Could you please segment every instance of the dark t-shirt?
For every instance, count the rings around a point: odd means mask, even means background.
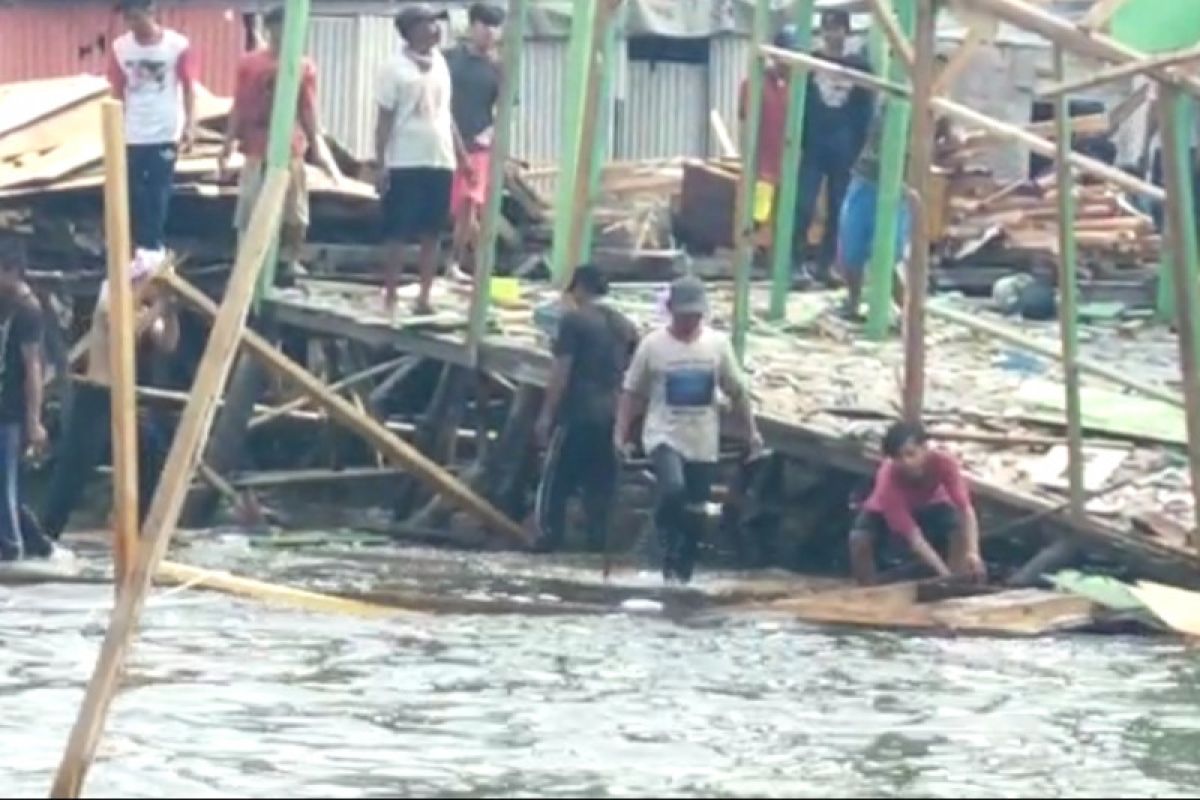
[[[26,370],[22,350],[25,345],[32,344],[40,346],[42,339],[42,316],[40,307],[33,297],[25,297],[18,301],[14,309],[0,323],[0,423],[23,423],[26,417],[26,403],[25,386]]]
[[[803,140],[803,149],[819,151],[824,158],[839,161],[848,166],[854,163],[865,143],[874,113],[874,98],[871,91],[850,83],[840,76],[814,71],[809,74]],[[869,63],[859,55],[852,54],[836,57],[817,53],[820,57],[846,67],[864,72],[871,72]]]
[[[480,55],[463,45],[452,49],[445,54],[452,81],[451,105],[453,118],[466,148],[471,151],[486,149],[486,145],[475,142],[478,136],[493,126],[495,108],[499,95],[500,69],[491,58]]]
[[[559,412],[559,421],[563,423],[593,423],[610,424],[615,417],[616,401],[622,383],[623,375],[638,339],[637,329],[623,314],[607,306],[593,305],[582,309],[567,311],[561,319],[553,350],[555,356],[568,356],[572,358],[572,366]]]

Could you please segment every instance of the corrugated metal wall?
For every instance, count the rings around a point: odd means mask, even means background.
[[[319,103],[323,125],[358,158],[370,158],[373,154],[373,135],[376,113],[375,95],[378,71],[393,55],[399,43],[389,17],[363,15],[314,15],[310,27],[309,50],[317,65],[319,78]]]
[[[739,128],[737,101],[738,90],[745,75],[749,53],[749,38],[733,35],[723,35],[713,39],[710,46],[708,86],[708,106],[719,114],[736,145],[738,144]],[[705,118],[704,125],[710,131],[708,156],[720,155],[720,147],[711,132],[709,121]]]
[[[706,154],[708,136],[707,115],[708,104],[707,69],[704,65],[630,60],[628,64],[627,94],[619,137],[618,158],[625,160],[682,156],[702,156]]]
[[[97,2],[27,3],[0,7],[0,83],[89,73],[103,74],[112,40],[124,31],[124,27],[110,0]],[[198,2],[180,3],[162,2],[160,6],[160,17],[165,25],[178,30],[189,38],[198,57],[201,82],[217,94],[229,94],[233,88],[237,59],[244,46],[244,31],[240,12],[227,4]]]

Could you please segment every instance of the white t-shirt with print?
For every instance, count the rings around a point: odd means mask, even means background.
[[[454,169],[456,164],[451,105],[451,78],[444,56],[435,48],[430,54],[430,63],[428,69],[421,69],[414,57],[405,52],[399,53],[381,69],[378,80],[377,101],[381,108],[394,111],[395,118],[385,151],[385,163],[388,168],[428,167]]]
[[[723,333],[705,328],[693,341],[681,341],[664,328],[647,335],[641,342],[626,374],[624,385],[626,391],[646,397],[648,404],[643,433],[643,447],[648,454],[664,443],[679,452],[687,462],[715,463],[719,456],[720,419],[718,390],[733,398],[745,390],[729,339]]]
[[[191,75],[189,43],[186,37],[176,31],[164,28],[158,41],[148,44],[139,43],[130,31],[114,40],[110,68],[110,81],[123,91],[125,107],[126,139],[128,144],[137,145],[174,143],[179,139],[183,126],[182,85]]]

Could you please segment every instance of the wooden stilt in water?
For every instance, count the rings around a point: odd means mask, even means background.
[[[414,357],[406,355],[385,362],[361,369],[352,374],[337,381],[330,385],[330,389],[336,391],[353,388],[366,381],[388,372],[394,372],[396,368],[410,361]],[[262,413],[250,420],[247,428],[252,430],[304,407],[311,401],[306,397],[300,397]]]
[[[131,255],[129,201],[124,130],[123,103],[107,99],[101,106],[105,153],[105,236],[107,249],[109,352],[110,367],[113,516],[114,587],[119,593],[126,584],[132,571],[138,543],[138,438],[136,401],[135,332],[136,318],[130,272]]]
[[[416,442],[419,450],[434,463],[449,466],[452,460],[452,455],[462,414],[470,371],[465,368],[446,363],[418,430]],[[398,519],[407,517],[412,508],[422,500],[421,484],[414,479],[408,483],[399,494],[394,510]]]
[[[929,206],[929,182],[936,122],[930,104],[934,77],[935,35],[937,9],[933,0],[917,0],[917,10],[915,52],[916,62],[913,71],[913,98],[909,145],[908,183],[921,212]],[[925,374],[925,313],[929,274],[930,237],[924,214],[915,213],[916,223],[912,225],[912,244],[907,273],[904,309],[904,376],[903,411],[905,419],[915,423],[920,421],[923,409]]]

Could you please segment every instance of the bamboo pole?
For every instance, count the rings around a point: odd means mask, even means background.
[[[874,20],[878,23],[891,48],[892,56],[897,57],[906,74],[912,75],[917,66],[914,50],[885,0],[868,0],[868,4]]]
[[[1170,245],[1170,259],[1175,286],[1180,288],[1174,292],[1181,368],[1184,379],[1185,416],[1188,434],[1188,461],[1196,524],[1191,533],[1193,547],[1200,552],[1200,363],[1200,330],[1196,306],[1196,288],[1200,279],[1200,268],[1195,220],[1195,199],[1192,194],[1191,171],[1188,147],[1190,140],[1189,102],[1175,88],[1161,84],[1159,109],[1164,162],[1163,171],[1168,190],[1166,235]]]
[[[748,93],[745,118],[740,132],[742,156],[741,175],[737,204],[736,254],[734,268],[735,285],[732,329],[732,340],[735,353],[740,361],[744,361],[747,334],[750,318],[750,285],[755,245],[755,229],[754,212],[759,160],[758,144],[762,110],[765,64],[758,54],[765,42],[770,18],[770,0],[756,0],[752,28],[752,42],[747,67]]]
[[[329,386],[331,391],[337,391],[354,386],[393,369],[411,360],[412,356],[404,355],[370,367],[338,380]],[[290,415],[294,411],[301,409],[310,402],[309,398],[302,396],[276,407],[264,411],[250,421],[247,429],[252,430],[276,419]]]
[[[920,421],[923,410],[925,375],[925,312],[929,274],[930,235],[923,210],[929,207],[930,194],[929,190],[935,122],[931,106],[931,92],[934,79],[937,9],[934,0],[917,0],[915,40],[916,63],[912,72],[913,90],[912,119],[910,128],[908,178],[909,187],[915,194],[921,210],[912,226],[912,248],[908,264],[904,308],[904,378],[903,411],[906,420],[915,423]]]
[[[896,246],[901,204],[905,202],[904,181],[909,142],[910,104],[905,98],[889,97],[885,105],[882,136],[879,155],[880,163],[871,256],[866,278],[866,296],[868,304],[867,338],[879,340],[887,336],[893,305],[894,272],[898,257]],[[917,0],[893,0],[894,10],[905,33],[910,35],[914,22],[914,7]],[[904,73],[898,59],[889,59],[889,75],[893,81],[903,80]]]
[[[954,83],[962,72],[968,65],[977,50],[994,36],[995,23],[979,22],[970,27],[966,37],[944,65],[934,82],[932,93],[936,98],[952,91]]]
[[[972,9],[989,13],[1001,20],[1038,34],[1070,51],[1086,56],[1119,63],[1145,60],[1148,55],[1124,45],[1111,37],[1092,31],[1086,31],[1054,14],[1022,0],[964,0]],[[1168,67],[1154,66],[1147,70],[1149,75],[1194,95],[1200,95],[1200,80],[1183,75]]]
[[[499,95],[489,167],[488,189],[476,255],[475,279],[472,291],[468,333],[468,349],[470,364],[477,364],[479,348],[484,335],[489,311],[491,282],[496,260],[496,252],[506,175],[506,168],[511,149],[513,120],[521,69],[521,52],[524,42],[527,0],[511,0],[503,34]]]
[[[1090,31],[1103,28],[1128,0],[1096,0],[1077,25],[1081,28]]]
[[[978,315],[934,304],[928,306],[928,314],[971,329],[993,339],[1010,343],[1029,351],[1059,361],[1063,358],[1059,346],[1048,344],[1032,338],[1008,326],[990,321]],[[1098,377],[1148,398],[1181,408],[1185,407],[1183,398],[1166,388],[1146,383],[1130,377],[1126,371],[1080,357],[1076,363],[1081,373]]]
[[[788,294],[791,287],[793,259],[795,244],[795,216],[798,194],[798,177],[803,141],[808,82],[808,71],[801,69],[790,69],[789,74],[789,110],[785,132],[785,142],[775,200],[774,225],[772,240],[772,279],[769,312],[769,319],[777,321],[785,318]],[[798,35],[797,47],[800,51],[811,48],[814,0],[795,0],[793,17]]]
[[[1032,151],[1049,158],[1057,158],[1057,149],[1054,143],[1017,125],[1001,122],[961,104],[944,98],[936,97],[931,100],[932,107],[937,111],[967,124],[976,126],[998,137],[1024,144]],[[857,85],[887,92],[895,96],[906,97],[910,94],[908,89],[894,82],[882,80],[872,75],[815,57],[796,54],[770,47],[762,47],[761,52],[784,63],[802,66],[840,76]],[[1127,191],[1153,199],[1162,200],[1166,195],[1163,189],[1097,160],[1072,151],[1070,160],[1073,167],[1080,172],[1109,182]]]
[[[123,104],[115,100],[104,100],[101,106],[105,156],[105,237],[107,249],[109,352],[111,389],[110,415],[112,454],[114,589],[119,593],[124,589],[132,571],[138,543],[138,457],[135,386],[136,382],[134,350],[136,318],[130,272],[131,255],[129,202],[124,125]]]
[[[188,491],[192,470],[209,430],[242,331],[262,264],[277,230],[289,178],[287,170],[269,169],[226,289],[226,295],[199,366],[189,401],[182,415],[155,494],[145,520],[144,534],[127,588],[118,597],[94,671],[52,787],[53,798],[77,798],[103,732],[103,728],[153,577],[164,555]]]
[[[603,188],[604,166],[610,156],[613,118],[613,88],[619,26],[623,28],[628,6],[621,0],[615,0],[614,8],[603,21],[603,30],[598,56],[601,60],[595,124],[596,128],[590,157],[587,190],[587,216],[590,221],[598,204]],[[589,223],[582,226],[579,263],[590,261],[592,256],[595,226]],[[640,248],[640,242],[635,248]]]
[[[1069,94],[1057,95],[1056,118],[1058,157],[1056,161],[1058,198],[1059,278],[1060,297],[1059,322],[1063,363],[1068,446],[1068,481],[1071,513],[1078,519],[1083,519],[1085,512],[1084,463],[1080,376],[1078,361],[1077,255],[1075,231],[1076,208],[1073,173],[1069,159],[1072,148],[1072,125],[1069,106]],[[1061,81],[1065,75],[1065,58],[1062,48],[1055,46],[1054,53],[1056,78]]]
[[[1200,60],[1200,47],[1188,50],[1166,54],[1129,62],[1097,71],[1083,78],[1072,81],[1060,80],[1040,91],[1039,95],[1044,98],[1053,98],[1063,94],[1074,94],[1124,78],[1144,73],[1155,67],[1162,67],[1183,65]]]
[[[377,421],[354,407],[350,402],[335,394],[319,380],[288,358],[257,333],[247,330],[242,333],[242,344],[269,369],[293,383],[334,420],[360,435],[382,451],[396,465],[407,470],[493,530],[522,545],[532,544],[528,534],[484,500],[480,498],[444,469],[431,461],[410,444],[402,440]],[[218,310],[209,298],[178,275],[168,273],[162,277],[182,300],[203,314],[212,317]]]

